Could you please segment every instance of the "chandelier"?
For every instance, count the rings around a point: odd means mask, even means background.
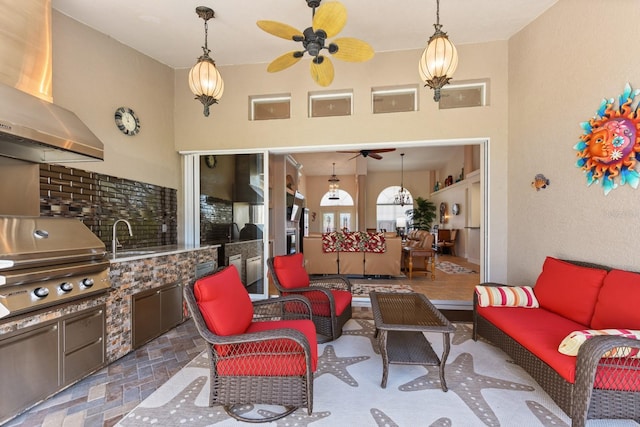
[[[339,200],[338,192],[339,188],[339,179],[335,174],[335,163],[333,163],[333,172],[331,176],[328,180],[329,184],[329,200]]]
[[[205,38],[205,45],[202,47],[204,54],[198,58],[197,62],[189,72],[189,85],[190,89],[196,97],[204,106],[204,116],[209,117],[209,106],[218,102],[222,96],[224,89],[224,83],[221,76],[216,67],[213,59],[209,57],[210,49],[209,51],[207,42],[208,34],[208,20],[215,17],[214,11],[208,7],[200,6],[196,8],[197,15],[204,20]]]
[[[395,195],[394,200],[394,204],[397,204],[401,206],[405,206],[407,204],[412,203],[411,197],[408,191],[404,188],[403,183],[403,160],[405,153],[401,153],[401,184],[399,192]]]
[[[434,99],[436,102],[440,100],[440,92],[442,87],[449,83],[456,69],[458,62],[458,57],[456,48],[448,38],[447,34],[442,31],[442,26],[439,22],[439,0],[436,0],[437,4],[436,24],[434,24],[435,32],[430,38],[419,63],[419,73],[426,86],[434,89]]]

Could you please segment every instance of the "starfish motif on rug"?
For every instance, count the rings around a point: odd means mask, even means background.
[[[307,410],[302,407],[295,412],[283,418],[274,421],[277,427],[289,427],[293,426],[300,427],[305,427],[312,423],[328,417],[332,414],[327,411],[319,412],[315,411],[310,415],[308,415]],[[258,410],[258,414],[266,418],[276,415],[273,412],[263,409]]]
[[[334,347],[331,345],[327,345],[324,350],[322,355],[318,359],[318,366],[314,378],[316,379],[322,375],[327,374],[333,375],[347,384],[352,387],[358,387],[358,383],[347,370],[348,366],[370,359],[370,356],[337,357]]]
[[[451,345],[458,345],[462,344],[467,341],[472,340],[472,329],[469,324],[461,323],[456,323],[455,326],[456,329],[451,341]]]
[[[526,403],[528,407],[531,411],[540,421],[543,426],[568,427],[570,426],[562,420],[540,403],[535,401],[527,400]]]
[[[371,343],[373,349],[376,354],[380,354],[378,343],[376,338],[374,338],[375,332],[375,327],[373,321],[370,320],[352,319],[362,328],[357,330],[343,330],[343,335],[357,336],[361,336],[369,339]]]
[[[446,377],[449,391],[455,393],[483,423],[489,426],[500,425],[499,420],[482,394],[482,389],[500,389],[518,391],[534,391],[534,387],[509,381],[494,377],[485,376],[474,371],[472,354],[462,353],[451,363],[446,366]],[[438,370],[428,369],[428,374],[400,386],[398,390],[407,392],[424,390],[441,389]]]
[[[221,406],[207,407],[196,406],[194,403],[197,395],[202,392],[203,388],[207,385],[207,376],[202,376],[195,379],[180,391],[168,402],[160,407],[164,410],[161,410],[157,407],[139,407],[137,408],[120,421],[119,425],[125,426],[129,425],[134,426],[147,425],[180,425],[181,420],[188,419],[190,426],[206,426],[229,419],[228,415]],[[253,408],[252,405],[243,405],[243,408],[236,408],[236,412],[241,414],[250,412]]]

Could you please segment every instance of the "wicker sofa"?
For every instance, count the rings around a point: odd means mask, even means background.
[[[303,238],[303,250],[305,261],[305,267],[309,275],[334,274],[360,276],[376,275],[387,276],[399,276],[401,273],[402,239],[394,233],[354,232],[350,233],[334,232],[321,234],[311,234]]]
[[[640,340],[630,338],[618,329],[635,334],[640,328],[640,274],[581,262],[564,261],[548,257],[534,287],[529,289],[533,295],[508,297],[511,293],[526,292],[525,287],[507,287],[494,283],[483,283],[474,294],[474,340],[481,336],[489,340],[503,350],[530,374],[572,420],[572,426],[584,426],[587,419],[611,418],[640,420]],[[496,298],[489,304],[479,301],[487,291]],[[560,353],[570,344],[574,346],[575,356]],[[576,346],[575,338],[583,338]]]

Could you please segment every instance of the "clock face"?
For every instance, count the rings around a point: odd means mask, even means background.
[[[140,122],[134,111],[129,108],[125,107],[121,107],[116,110],[114,117],[115,117],[115,122],[118,127],[118,129],[126,135],[132,136],[136,134],[140,131]]]

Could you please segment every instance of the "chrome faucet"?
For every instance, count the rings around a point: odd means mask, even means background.
[[[121,219],[117,219],[114,223],[112,227],[112,255],[113,259],[116,259],[116,255],[117,247],[119,243],[116,236],[117,225],[119,222],[123,222],[127,225],[130,237],[131,236],[133,236],[131,225],[127,220]]]

